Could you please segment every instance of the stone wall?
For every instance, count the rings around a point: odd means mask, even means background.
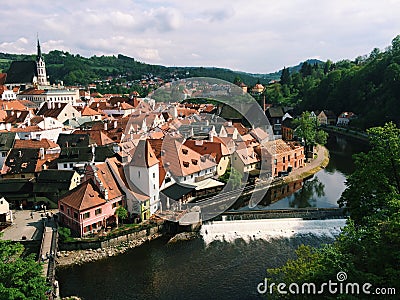
[[[118,245],[122,243],[129,242],[134,242],[138,240],[141,240],[146,237],[154,235],[154,234],[163,232],[163,225],[158,226],[131,233],[123,235],[117,237],[102,241],[80,241],[68,243],[59,243],[59,250],[62,251],[84,250],[91,249],[97,249],[101,248],[102,249],[107,248]]]

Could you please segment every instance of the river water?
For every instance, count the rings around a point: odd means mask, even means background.
[[[257,293],[257,284],[263,280],[266,275],[266,269],[280,266],[294,256],[294,250],[301,244],[316,246],[331,242],[345,223],[344,219],[304,221],[300,219],[280,219],[276,220],[264,220],[213,222],[203,225],[199,238],[184,242],[169,244],[163,239],[156,240],[115,257],[100,261],[58,270],[57,275],[60,285],[61,296],[77,295],[85,299],[239,299],[266,299]],[[365,145],[342,137],[330,136],[327,146],[330,152],[330,162],[328,166],[306,182],[295,193],[269,205],[260,204],[257,208],[336,207],[336,202],[344,188],[345,177],[355,169],[350,155],[367,149]]]

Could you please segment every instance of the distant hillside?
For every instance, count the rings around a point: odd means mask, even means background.
[[[269,74],[254,74],[222,68],[208,67],[167,67],[159,65],[153,65],[140,62],[130,57],[120,54],[117,56],[94,56],[86,58],[78,54],[74,55],[67,52],[56,50],[43,55],[46,63],[47,72],[50,77],[51,82],[57,82],[62,81],[66,84],[86,84],[97,80],[101,80],[111,76],[115,77],[122,76],[128,80],[136,80],[141,79],[143,75],[160,77],[165,79],[174,78],[199,77],[213,77],[232,82],[238,77],[247,85],[253,85],[258,81],[265,84],[272,80],[276,80],[280,78],[281,71]],[[36,55],[20,55],[16,54],[0,53],[0,69],[3,73],[7,71],[12,61],[17,60],[34,60]],[[296,66],[290,67],[290,70],[297,71],[301,68],[302,63]],[[309,63],[322,63],[321,61],[315,60],[308,60]]]
[[[197,77],[212,77],[217,78],[231,82],[238,76],[248,85],[253,85],[259,80],[266,83],[261,76],[250,74],[243,72],[237,72],[224,68],[202,67],[167,67],[159,65],[153,65],[140,62],[130,57],[120,54],[117,56],[93,56],[89,58],[82,57],[79,54],[75,55],[62,51],[54,50],[44,55],[46,64],[47,72],[50,77],[51,82],[55,82],[62,81],[66,84],[86,84],[97,80],[101,80],[111,76],[116,77],[121,76],[127,80],[136,80],[141,79],[143,75],[160,77],[165,79],[174,78]],[[36,55],[23,55],[0,53],[0,69],[5,73],[13,60],[34,60]]]

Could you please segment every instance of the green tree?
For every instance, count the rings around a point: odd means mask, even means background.
[[[283,282],[288,284],[295,282],[300,285],[305,282],[313,282],[318,286],[330,280],[335,281],[337,272],[346,272],[348,281],[361,284],[370,283],[374,287],[385,287],[395,288],[397,292],[400,288],[400,271],[398,267],[400,263],[400,196],[399,187],[400,130],[390,123],[382,127],[373,128],[369,130],[371,148],[369,152],[355,155],[356,171],[347,179],[347,187],[340,200],[342,205],[346,205],[350,214],[350,218],[333,244],[326,245],[318,249],[307,246],[302,246],[296,251],[297,259],[289,260],[283,267],[267,270],[268,274],[274,282]],[[336,296],[326,292],[324,296],[333,297]],[[324,295],[318,295],[314,299],[319,299]]]
[[[285,84],[289,85],[291,82],[290,72],[288,68],[284,67],[282,71],[280,79],[280,82],[283,86]]]
[[[118,225],[118,219],[121,219],[121,223],[123,223],[123,219],[124,220],[128,218],[128,211],[124,208],[126,207],[120,206],[115,210],[117,211],[115,211],[117,218],[117,227]]]
[[[48,288],[46,285],[46,281],[42,274],[42,265],[36,262],[33,255],[22,257],[24,249],[23,245],[6,240],[0,240],[0,300],[13,299],[30,299],[34,300],[39,299],[46,299],[45,293]]]
[[[241,173],[234,168],[229,167],[224,174],[220,177],[218,178],[222,181],[226,183],[227,189],[232,190],[236,189],[240,187],[242,183],[242,177]]]
[[[340,206],[345,206],[354,220],[356,225],[364,225],[368,223],[371,218],[385,218],[399,208],[400,204],[392,200],[399,197],[400,191],[400,130],[393,123],[389,123],[382,127],[377,127],[369,129],[368,131],[371,148],[368,153],[362,153],[354,155],[356,169],[354,173],[349,176],[346,183],[347,188],[343,193],[339,202]]]
[[[322,130],[318,130],[318,123],[316,118],[311,116],[310,112],[307,111],[302,113],[301,117],[293,121],[294,126],[296,127],[295,132],[299,138],[300,137],[303,141],[306,154],[309,152],[313,153],[315,144],[325,144],[327,140],[327,134]]]

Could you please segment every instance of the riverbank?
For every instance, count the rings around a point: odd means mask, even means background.
[[[57,260],[56,258],[57,267],[65,267],[75,265],[80,265],[86,263],[95,261],[121,254],[125,252],[130,249],[140,246],[145,243],[153,240],[158,238],[162,236],[162,234],[157,232],[151,235],[135,240],[130,241],[122,242],[118,245],[108,247],[104,248],[82,250],[62,251],[57,252]]]
[[[327,148],[321,145],[317,145],[315,155],[316,157],[312,160],[310,162],[306,163],[304,167],[293,170],[289,175],[283,178],[284,182],[287,183],[306,178],[311,176],[323,169],[328,165],[330,156],[329,157],[329,152]]]
[[[356,139],[360,141],[368,143],[369,141],[368,134],[365,132],[358,131],[343,127],[339,127],[330,125],[327,125],[320,128],[329,133],[334,133],[348,137]]]

